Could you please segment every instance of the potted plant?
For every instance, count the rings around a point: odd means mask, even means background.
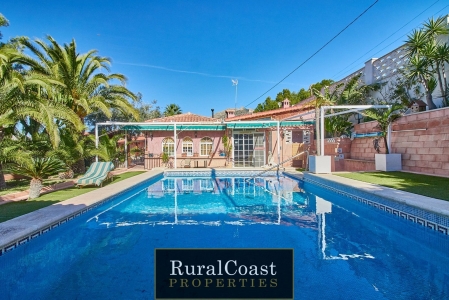
[[[163,164],[167,167],[167,165],[169,161],[170,157],[169,157],[168,153],[165,152],[161,154],[161,159]]]
[[[232,148],[232,144],[230,139],[229,139],[227,135],[224,135],[222,138],[222,140],[224,148],[223,152],[224,152],[226,159],[226,166],[228,166],[229,165]]]
[[[380,147],[374,139],[374,147],[378,153],[375,156],[375,162],[376,170],[385,171],[395,171],[402,170],[401,154],[396,154],[390,153],[388,142],[388,129],[391,124],[402,116],[401,111],[403,108],[403,106],[399,104],[394,104],[388,109],[369,109],[362,113],[364,115],[370,118],[375,120],[378,124],[373,128],[380,130],[384,143],[385,153],[380,153]]]

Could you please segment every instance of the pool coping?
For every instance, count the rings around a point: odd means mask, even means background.
[[[431,212],[449,217],[449,201],[433,198],[412,193],[391,188],[356,180],[329,174],[314,174],[306,173],[304,177],[319,178],[324,179],[345,186],[355,188],[362,191],[373,194],[377,196],[398,202],[404,204],[422,209]]]
[[[1,255],[30,240],[90,210],[94,207],[107,200],[119,192],[122,192],[136,185],[159,175],[163,173],[163,170],[151,170],[124,180],[98,189],[54,204],[4,222],[0,223],[0,255]]]
[[[328,174],[314,174],[305,172],[303,176],[303,182],[312,184],[344,196],[363,204],[407,220],[438,232],[449,235],[449,202],[442,200],[415,194],[391,188]],[[297,174],[285,172],[287,176],[300,179]]]

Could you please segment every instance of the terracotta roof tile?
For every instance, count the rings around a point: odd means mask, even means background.
[[[281,115],[285,113],[289,113],[297,111],[298,112],[306,111],[311,109],[310,104],[308,104],[315,100],[316,96],[312,96],[298,103],[293,106],[286,108],[281,108],[267,111],[252,113],[250,114],[237,116],[225,119],[226,121],[249,120],[256,120],[262,118],[270,117],[277,115]]]
[[[199,115],[188,112],[189,113],[175,115],[173,116],[164,117],[153,119],[147,120],[144,122],[215,122],[220,121],[220,120],[216,118],[212,118]]]

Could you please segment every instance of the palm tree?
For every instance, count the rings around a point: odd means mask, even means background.
[[[361,74],[351,78],[345,85],[342,91],[337,96],[337,104],[340,105],[344,104],[349,105],[365,104],[368,102],[367,100],[371,93],[377,91],[381,89],[382,85],[378,83],[371,84],[369,85],[361,84],[360,80]]]
[[[46,36],[50,44],[46,44],[43,40],[36,39],[35,42],[39,47],[28,40],[22,40],[22,44],[36,56],[38,60],[34,59],[23,54],[21,62],[31,67],[34,72],[48,76],[56,83],[60,86],[61,98],[59,100],[73,110],[83,122],[85,117],[90,113],[94,111],[102,111],[106,116],[111,117],[111,108],[115,108],[138,119],[138,111],[134,108],[130,102],[137,100],[137,96],[125,87],[126,79],[124,75],[116,73],[108,74],[102,73],[102,69],[109,71],[110,59],[105,57],[98,56],[96,50],[91,50],[83,54],[77,53],[76,44],[73,39],[70,44],[59,45],[51,36]],[[113,80],[118,80],[121,84],[113,84]]]
[[[50,143],[55,149],[59,143],[59,133],[60,121],[79,130],[83,129],[83,124],[79,120],[75,113],[61,103],[49,101],[52,91],[51,80],[44,76],[36,74],[30,71],[21,69],[16,67],[20,60],[21,54],[12,46],[7,44],[0,47],[0,143],[6,137],[4,133],[8,131],[11,133],[17,123],[21,123],[25,131],[32,128],[34,130],[29,131],[31,137],[36,137],[42,134],[48,135]],[[6,188],[1,164],[8,161],[8,155],[5,159],[0,161],[0,189]]]
[[[325,119],[325,128],[326,132],[331,133],[332,138],[333,137],[338,137],[344,134],[350,134],[350,131],[353,126],[352,122],[348,121],[348,117],[343,115],[336,115],[338,116],[329,117]]]
[[[449,106],[449,100],[448,85],[446,76],[445,65],[446,63],[449,64],[449,46],[448,44],[444,44],[442,45],[438,45],[436,49],[435,56],[435,58],[441,68],[441,72],[443,79],[443,86],[441,90],[442,94],[443,97],[446,102],[446,106]],[[441,83],[440,81],[440,85],[441,87]]]
[[[323,94],[319,91],[312,87],[311,88],[311,92],[316,98],[308,104],[309,108],[315,110],[315,118],[316,138],[317,136],[316,142],[320,141],[321,134],[320,131],[320,108],[323,106],[331,106],[336,104],[338,99],[338,89],[344,84],[338,84],[332,92],[330,91],[329,87],[324,87],[324,92]],[[317,143],[317,156],[321,155],[321,150],[319,145]]]
[[[446,26],[445,17],[440,17],[436,19],[431,18],[425,23],[422,29],[415,30],[409,35],[405,45],[409,61],[408,66],[408,78],[417,80],[421,83],[425,90],[426,98],[429,109],[435,109],[436,106],[432,98],[432,94],[438,84],[442,95],[445,101],[447,100],[447,86],[444,65],[448,58],[446,50],[448,44],[440,42],[437,38],[438,36],[448,34],[449,30]],[[434,76],[438,77],[436,80]]]
[[[385,154],[389,154],[390,149],[388,148],[387,137],[388,129],[389,125],[398,119],[402,116],[401,109],[404,107],[400,104],[394,104],[388,109],[373,109],[365,110],[362,114],[373,119],[378,123],[375,128],[381,130],[384,141],[385,149],[386,147]]]
[[[425,91],[427,103],[429,110],[437,108],[433,100],[432,93],[437,85],[433,84],[436,83],[432,73],[429,68],[429,64],[430,64],[429,60],[423,57],[416,55],[411,58],[408,65],[406,75],[408,79],[412,80],[416,80],[420,82],[423,86]]]
[[[137,96],[124,86],[126,79],[124,75],[116,73],[106,74],[102,70],[109,71],[110,59],[105,57],[98,56],[95,49],[83,54],[77,53],[76,44],[73,39],[70,44],[59,45],[52,37],[47,36],[48,44],[38,39],[34,43],[27,40],[22,40],[22,44],[35,55],[37,60],[25,55],[21,55],[21,63],[28,65],[34,73],[51,78],[57,92],[57,97],[52,98],[54,102],[61,103],[74,112],[83,124],[85,118],[89,113],[100,111],[110,119],[112,115],[111,109],[119,110],[124,114],[133,116],[135,120],[139,120],[139,112],[130,102],[137,100]],[[84,159],[79,160],[80,171],[84,173]],[[83,135],[82,130],[77,130],[79,136]],[[121,84],[113,84],[117,79]]]
[[[164,116],[171,116],[179,114],[182,114],[182,111],[180,107],[176,104],[171,104],[167,105],[164,112]]]
[[[107,133],[104,133],[99,139],[99,144],[98,149],[94,149],[92,152],[93,155],[98,155],[101,159],[105,161],[109,161],[113,162],[114,160],[119,158],[120,154],[121,153],[119,148],[117,147],[117,143],[121,136],[117,135],[110,138]]]
[[[65,164],[60,160],[52,156],[41,158],[43,157],[35,157],[29,152],[22,152],[21,156],[19,161],[8,166],[8,171],[12,172],[10,173],[31,177],[30,185],[29,199],[33,199],[40,196],[40,192],[42,188],[42,183],[43,179],[49,176],[54,175],[60,172],[64,172],[66,169]]]

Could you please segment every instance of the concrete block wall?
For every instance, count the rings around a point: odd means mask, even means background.
[[[392,144],[393,152],[402,154],[403,169],[405,170],[418,172],[437,175],[449,176],[449,107],[409,115],[398,120],[393,127],[392,140]]]
[[[449,107],[412,114],[403,117],[393,124],[391,141],[392,147],[392,153],[402,153],[402,160],[403,170],[418,172],[429,174],[438,175],[449,176]],[[351,148],[351,159],[374,161],[374,154],[376,153],[373,147],[373,138],[357,138],[352,141]],[[373,127],[377,126],[375,121],[355,125],[355,132],[362,133],[378,131]],[[380,139],[381,153],[385,152],[383,139]],[[353,171],[346,168],[344,169],[348,171]]]

